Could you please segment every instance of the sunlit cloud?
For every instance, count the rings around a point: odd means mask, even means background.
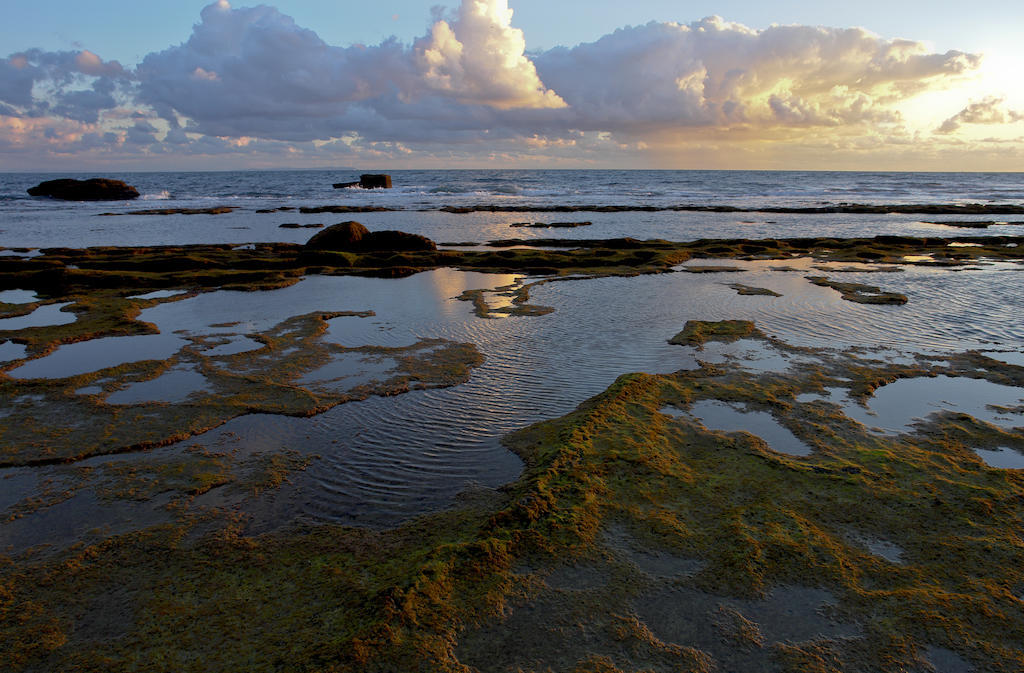
[[[1006,107],[1004,98],[998,97],[989,97],[984,100],[971,103],[956,114],[945,120],[937,130],[937,133],[948,134],[956,131],[966,124],[973,125],[983,125],[1006,124],[1024,121],[1024,113]]]
[[[533,64],[525,55],[525,40],[522,31],[511,27],[512,12],[507,5],[507,0],[464,0],[458,12],[451,21],[441,19],[434,24],[429,36],[416,42],[414,52],[422,82],[431,90],[450,95],[460,103],[489,105],[499,108],[561,108],[567,105],[555,92],[544,88]]]
[[[831,161],[890,164],[893,156],[923,161],[957,152],[991,152],[993,144],[963,136],[968,128],[992,129],[1022,121],[1020,110],[998,90],[977,94],[967,85],[984,72],[981,56],[960,51],[935,53],[918,41],[885,39],[862,29],[777,25],[758,30],[714,16],[690,23],[653,23],[620,29],[593,42],[528,54],[507,0],[464,0],[453,12],[436,11],[424,36],[405,45],[392,38],[375,45],[333,46],[271,6],[237,7],[221,0],[204,8],[187,41],[148,54],[134,70],[89,51],[15,53],[0,63],[0,152],[80,158],[84,161],[164,161],[202,156],[232,157],[240,164],[363,162],[469,165],[500,161],[513,165],[787,167]],[[913,103],[944,96],[944,106]]]

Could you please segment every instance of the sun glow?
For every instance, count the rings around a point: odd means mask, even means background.
[[[984,51],[980,67],[974,72],[945,89],[929,91],[907,100],[899,108],[908,125],[912,130],[924,132],[936,131],[947,120],[956,115],[971,104],[994,99],[1001,101],[1008,111],[1024,112],[1024,91],[1021,86],[1020,63],[1024,62],[1024,48],[1001,46]],[[980,129],[960,128],[961,133],[980,133],[989,136],[1010,132],[1017,137],[1022,130],[1013,122],[999,125],[986,125]]]

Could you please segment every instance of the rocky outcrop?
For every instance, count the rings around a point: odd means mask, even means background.
[[[315,235],[305,245],[306,249],[362,252],[373,251],[413,251],[422,250],[431,251],[436,250],[436,244],[424,236],[397,231],[385,231],[371,232],[359,222],[349,221],[333,225]]]
[[[87,180],[63,179],[45,181],[34,187],[27,190],[30,196],[47,196],[55,199],[75,201],[93,201],[126,200],[134,199],[139,197],[138,190],[122,181],[102,178],[95,178]]]
[[[386,174],[362,174],[359,181],[353,182],[337,183],[332,186],[337,189],[351,187],[360,187],[364,189],[388,189],[392,188],[392,183],[391,176]]]
[[[515,228],[515,227],[540,228],[573,228],[593,225],[591,221],[581,221],[579,222],[555,222],[547,223],[539,222],[531,223],[527,222],[515,223],[510,224],[509,226]]]

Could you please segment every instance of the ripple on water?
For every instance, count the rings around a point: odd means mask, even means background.
[[[291,514],[344,522],[389,525],[420,513],[449,506],[468,482],[493,487],[515,479],[523,466],[517,457],[502,447],[500,436],[529,424],[563,415],[628,372],[666,373],[697,367],[694,350],[666,343],[689,320],[754,319],[764,332],[802,346],[887,345],[904,353],[932,349],[958,352],[992,338],[1019,348],[1024,330],[1016,316],[1024,314],[1024,295],[1012,291],[993,270],[954,273],[946,270],[916,269],[885,276],[887,289],[912,291],[912,303],[902,307],[865,306],[841,300],[835,291],[810,285],[799,273],[771,272],[769,264],[748,263],[729,280],[774,289],[784,297],[739,296],[712,275],[671,274],[554,282],[531,289],[531,303],[555,307],[555,312],[541,317],[486,320],[474,317],[471,303],[453,299],[469,289],[494,289],[517,281],[513,274],[469,274],[448,269],[397,279],[310,277],[291,287],[265,292],[211,292],[146,309],[139,318],[157,324],[163,335],[105,339],[66,346],[11,373],[15,376],[60,376],[97,369],[108,351],[122,361],[168,357],[189,342],[171,332],[220,337],[263,331],[290,317],[313,312],[373,310],[372,318],[342,317],[331,320],[325,339],[351,348],[365,345],[406,346],[424,337],[474,343],[486,358],[464,385],[344,404],[309,419],[262,415],[240,417],[197,439],[209,445],[238,439],[246,451],[294,450],[322,456],[294,480],[298,501]],[[811,450],[764,412],[742,412],[724,405],[714,413],[730,422],[717,423],[701,406],[708,422],[726,431],[747,430],[765,439],[773,449],[804,456]],[[848,273],[843,280],[880,284],[872,274]],[[153,344],[126,355],[120,344]],[[84,349],[105,342],[95,358]]]

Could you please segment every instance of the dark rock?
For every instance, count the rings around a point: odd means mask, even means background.
[[[307,248],[329,250],[356,250],[364,237],[370,233],[368,229],[360,223],[353,221],[346,221],[329,227],[315,235],[305,244]]]
[[[304,224],[294,223],[284,223],[279,225],[279,228],[291,229],[310,228],[322,228],[324,225],[321,223]]]
[[[238,207],[230,206],[216,206],[218,207],[200,208],[174,208],[152,209],[137,210],[120,213],[101,213],[100,216],[115,216],[132,215],[155,216],[178,215],[216,215],[232,213]]]
[[[305,248],[319,250],[358,251],[399,251],[436,250],[436,244],[428,238],[419,235],[396,231],[387,231],[371,232],[358,222],[350,221],[333,225],[312,237],[306,244]]]
[[[513,227],[546,228],[573,228],[593,225],[591,221],[583,221],[579,222],[557,222],[545,223],[541,222],[531,223],[527,222],[517,223],[513,223],[508,226]]]
[[[320,214],[327,213],[342,214],[355,213],[378,212],[389,212],[396,209],[378,206],[358,206],[330,205],[328,206],[306,207],[299,208],[299,212],[303,214]]]
[[[81,201],[125,200],[139,198],[138,190],[122,181],[102,178],[94,178],[82,181],[71,179],[62,179],[45,181],[34,187],[27,190],[30,196],[47,196],[52,198],[64,200]]]
[[[365,189],[375,189],[377,188],[388,189],[392,188],[392,183],[391,176],[386,174],[364,174],[360,176],[360,185]]]
[[[358,186],[364,189],[388,189],[392,188],[392,183],[391,176],[386,174],[364,174],[360,176],[360,180],[355,182],[335,183],[334,188],[338,189]]]
[[[436,244],[431,240],[423,236],[399,231],[388,230],[384,231],[373,232],[366,236],[361,243],[363,250],[412,251],[433,251],[437,249]]]

